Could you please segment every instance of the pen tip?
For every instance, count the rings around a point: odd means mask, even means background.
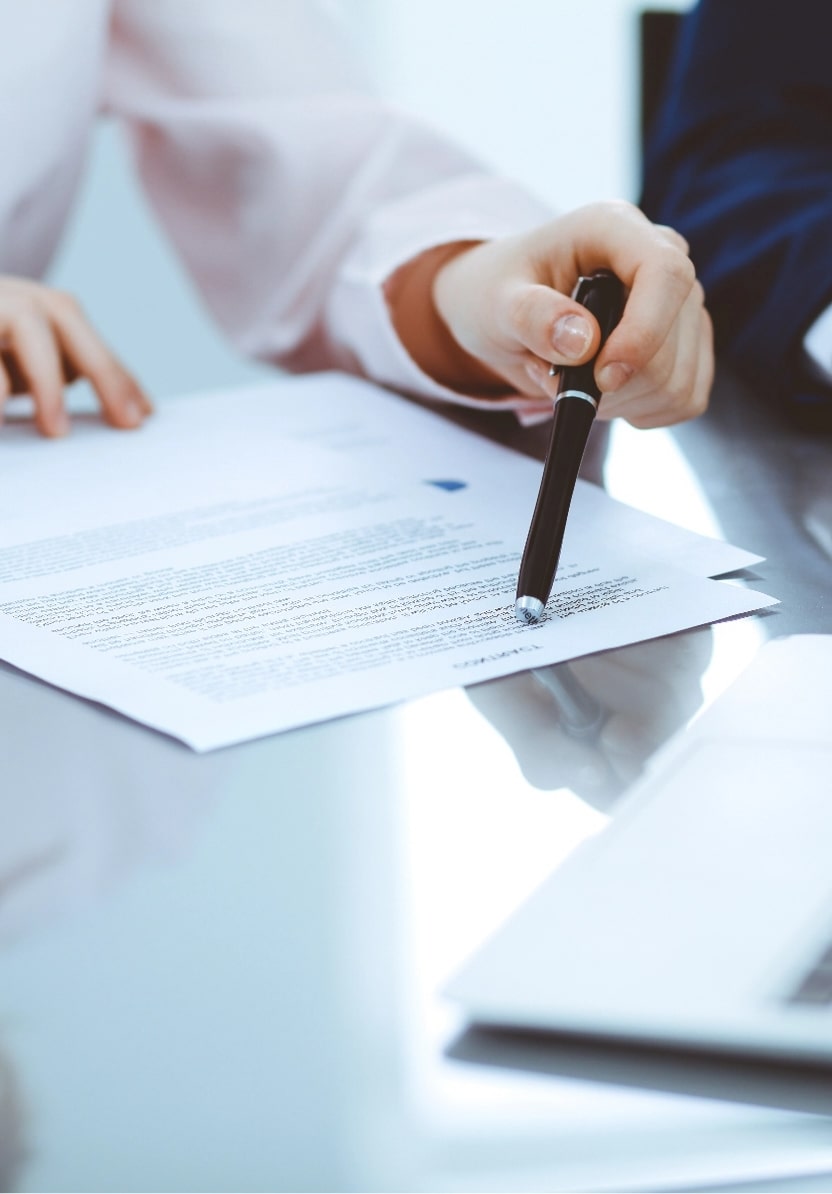
[[[532,624],[538,622],[542,616],[544,609],[544,603],[538,599],[530,596],[522,596],[517,599],[515,605],[515,614],[518,620],[525,624]]]

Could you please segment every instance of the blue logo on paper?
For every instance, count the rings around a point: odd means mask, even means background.
[[[467,487],[468,483],[463,481],[450,479],[437,479],[435,480],[427,480],[425,483],[449,492],[453,492]]]

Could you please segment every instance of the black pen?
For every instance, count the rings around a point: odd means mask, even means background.
[[[582,458],[601,395],[594,378],[594,359],[581,365],[561,368],[559,389],[555,401],[552,429],[540,487],[519,571],[515,610],[518,620],[527,624],[539,621],[549,598],[556,573],[569,510]],[[600,326],[601,334],[598,353],[621,317],[625,300],[624,286],[612,272],[601,270],[589,277],[580,278],[572,297],[591,312]]]

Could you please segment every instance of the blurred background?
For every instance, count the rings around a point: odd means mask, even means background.
[[[598,198],[637,198],[639,159],[639,84],[638,13],[643,6],[631,0],[340,0],[333,4],[379,92],[450,133],[496,169],[525,183],[556,209],[567,209]],[[264,379],[267,368],[240,359],[218,334],[146,207],[118,129],[102,119],[92,147],[87,177],[67,235],[50,274],[52,283],[76,293],[105,338],[138,375],[154,398]],[[662,0],[661,9],[686,9],[691,0]]]

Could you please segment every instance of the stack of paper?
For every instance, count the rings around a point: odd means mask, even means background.
[[[67,442],[42,441],[25,425],[4,428],[0,453],[0,658],[66,690],[96,700],[204,750],[665,634],[763,608],[774,599],[708,578],[757,562],[761,557],[690,533],[620,505],[593,486],[578,484],[547,619],[532,628],[517,623],[513,610],[518,567],[542,466],[464,430],[404,399],[338,375],[321,375],[248,389],[172,400],[140,432],[117,434],[92,420],[78,424]]]

